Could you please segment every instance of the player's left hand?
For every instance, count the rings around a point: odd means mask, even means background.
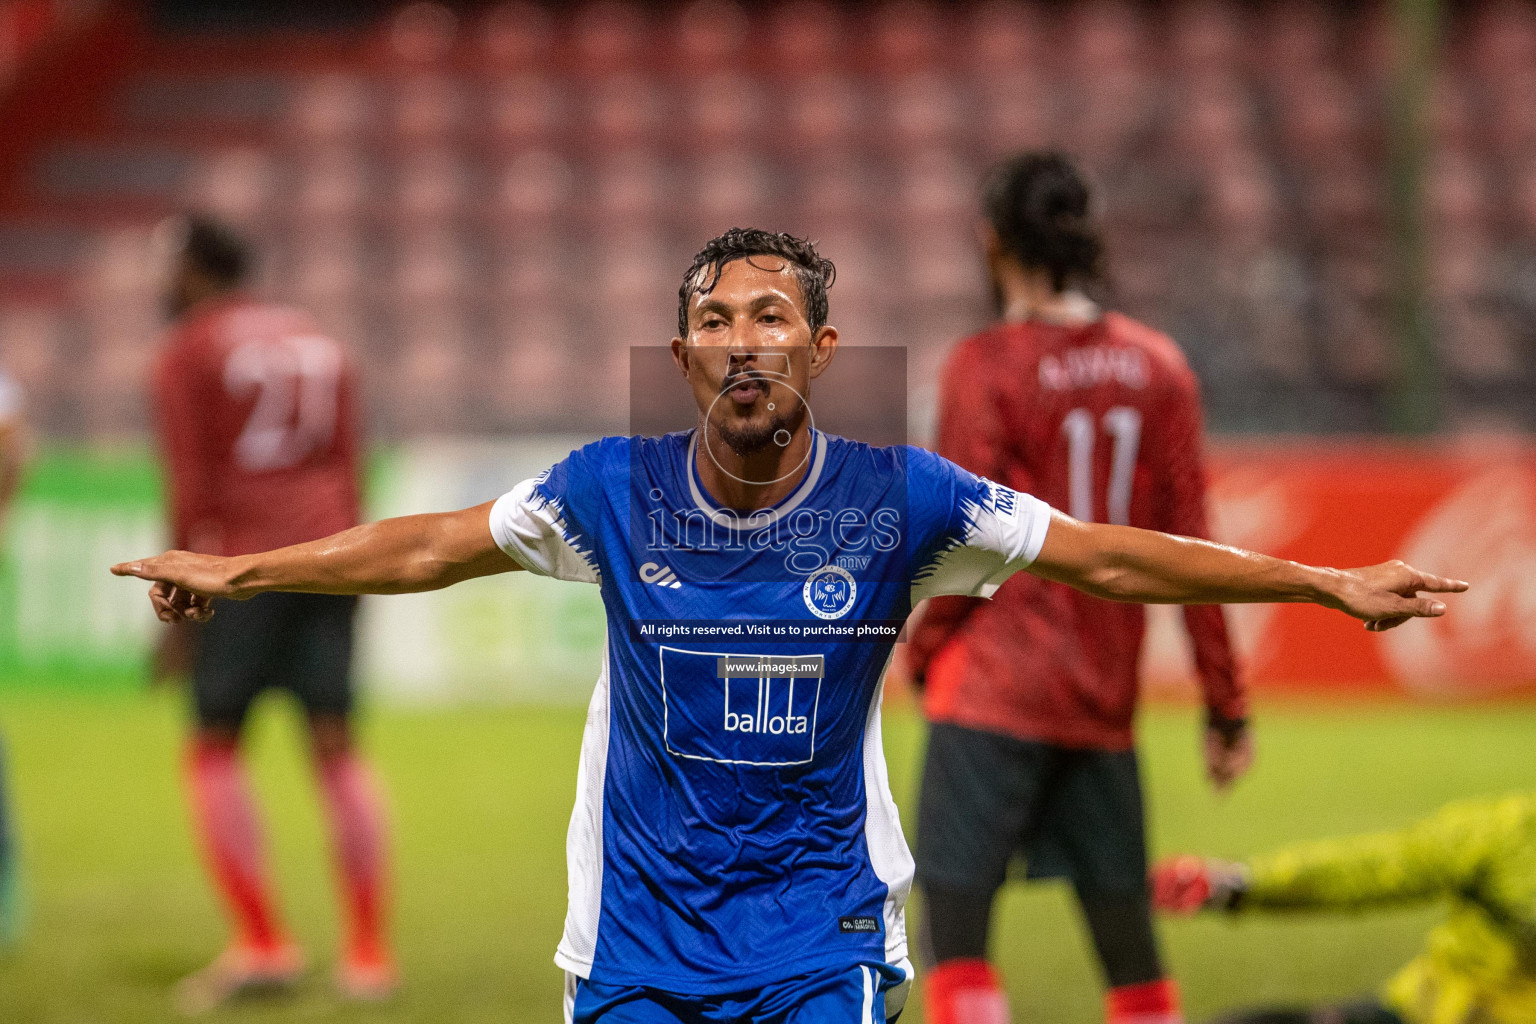
[[[169,624],[184,622],[205,622],[214,614],[212,598],[189,591],[167,582],[157,580],[150,589],[150,600],[160,621]]]
[[[1251,768],[1256,754],[1251,730],[1246,722],[1241,722],[1232,727],[1207,726],[1204,738],[1204,758],[1208,777],[1214,789],[1219,793],[1226,791]]]
[[[1468,589],[1468,583],[1422,572],[1400,561],[1393,561],[1377,565],[1338,572],[1338,582],[1329,604],[1363,621],[1369,631],[1381,631],[1393,628],[1415,617],[1437,617],[1446,613],[1445,603],[1419,594],[1458,593]]]

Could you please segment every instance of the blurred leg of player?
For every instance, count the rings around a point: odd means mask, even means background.
[[[1076,893],[1108,985],[1105,1016],[1108,1024],[1175,1024],[1182,1021],[1177,986],[1164,976],[1153,930],[1150,901],[1146,891],[1098,891],[1077,885]]]
[[[1105,1017],[1108,1024],[1183,1024],[1176,984],[1164,975],[1153,928],[1146,853],[1144,810],[1136,752],[1054,748],[1056,767],[1042,800],[1040,820],[1024,846],[1031,877],[1066,877],[1071,879],[1106,980]]]
[[[343,716],[320,714],[311,717],[311,737],[316,771],[330,825],[346,926],[345,946],[337,980],[345,995],[365,1000],[384,998],[393,992],[397,981],[385,931],[385,909],[387,880],[386,823],[383,805],[371,772],[352,745],[348,720]]]
[[[385,932],[387,891],[386,817],[374,778],[354,746],[351,724],[353,705],[351,664],[356,598],[296,594],[284,595],[291,660],[286,667],[288,684],[308,714],[314,766],[332,837],[341,908],[345,921],[343,947],[336,980],[343,995],[360,1001],[387,998],[396,988],[395,969]]]
[[[919,807],[918,866],[925,896],[924,939],[932,963],[925,987],[927,1018],[935,1024],[991,1024],[1008,1021],[1007,1003],[995,972],[986,959],[992,904],[1014,853],[1024,852],[1031,877],[1070,877],[1109,984],[1105,1013],[1108,1024],[1181,1024],[1177,987],[1163,975],[1152,928],[1150,900],[1147,890],[1143,811],[1135,752],[1067,749],[939,723],[931,728]]]
[[[229,913],[234,934],[231,944],[209,967],[183,980],[176,991],[177,1008],[188,1015],[207,1011],[240,994],[286,988],[302,974],[302,957],[281,926],[272,895],[259,818],[239,750],[239,726],[243,713],[234,723],[216,724],[212,716],[203,719],[192,741],[186,763],[188,790],[195,824],[209,873]]]
[[[929,882],[924,885],[923,946],[931,964],[924,981],[925,1019],[932,1024],[1007,1024],[1011,1021],[1007,1000],[998,975],[986,958],[995,888],[952,888]]]
[[[1024,743],[955,726],[938,724],[931,727],[919,798],[916,859],[924,900],[920,946],[930,965],[924,981],[925,1019],[932,1024],[1009,1024],[1008,1003],[997,973],[987,959],[991,913],[995,895],[1004,880],[1008,863],[1037,812],[1049,758],[1045,745]]]
[[[23,922],[23,915],[18,848],[10,806],[6,765],[6,753],[4,743],[0,739],[0,948],[12,945],[20,939]]]
[[[193,677],[199,727],[189,765],[193,804],[210,871],[230,912],[235,933],[231,947],[206,970],[186,980],[177,996],[182,1009],[197,1012],[244,993],[288,986],[300,975],[301,957],[279,921],[264,858],[258,816],[239,756],[238,736],[252,701],[268,686],[292,690],[308,716],[315,769],[334,843],[346,928],[337,982],[344,996],[371,1000],[388,996],[396,986],[395,971],[383,930],[386,870],[384,817],[370,774],[354,750],[349,723],[352,707],[350,672],[355,599],[301,594],[273,594],[226,606],[201,629]]]

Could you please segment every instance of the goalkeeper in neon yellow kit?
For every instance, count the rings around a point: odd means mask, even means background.
[[[1187,914],[1202,909],[1224,909],[1238,913],[1257,911],[1361,910],[1440,900],[1451,905],[1447,919],[1429,933],[1425,950],[1390,980],[1373,1000],[1310,1010],[1270,1010],[1240,1013],[1223,1019],[1223,1024],[1533,1024],[1536,1020],[1536,792],[1454,803],[1402,831],[1303,843],[1240,864],[1185,856],[1162,862],[1153,871],[1154,898],[1160,909]]]

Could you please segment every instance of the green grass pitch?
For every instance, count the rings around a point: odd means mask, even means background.
[[[561,977],[549,959],[564,913],[563,835],[573,790],[582,714],[579,710],[518,708],[378,711],[366,718],[365,739],[385,778],[394,815],[398,905],[394,923],[406,986],[396,1002],[376,1009],[338,1006],[327,978],[336,928],[325,836],[291,714],[275,703],[252,721],[252,755],[287,918],[312,955],[314,972],[295,1000],[240,1006],[214,1019],[245,1022],[307,1021],[454,1022],[559,1020]],[[31,897],[31,927],[24,946],[0,960],[0,1022],[130,1024],[170,1019],[168,988],[217,951],[224,929],[190,843],[179,787],[180,702],[174,695],[67,697],[28,693],[0,697],[0,734],[6,740]],[[1156,850],[1243,854],[1286,840],[1402,824],[1454,797],[1536,785],[1531,751],[1536,708],[1424,709],[1360,706],[1270,709],[1259,714],[1260,765],[1232,798],[1214,799],[1199,776],[1193,712],[1155,709],[1142,722],[1143,750]],[[1414,952],[1434,910],[1417,909],[1371,917],[1230,923],[1218,920],[1167,923],[1162,934],[1194,1021],[1236,1003],[1340,997],[1369,989]],[[1058,887],[1011,888],[1000,910],[997,952],[1019,1021],[1083,1024],[1100,1020],[1098,982],[1066,895]],[[921,728],[910,712],[892,711],[885,720],[893,783],[910,828]]]

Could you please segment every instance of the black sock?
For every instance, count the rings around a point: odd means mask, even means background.
[[[1115,988],[1161,980],[1163,973],[1152,923],[1150,901],[1147,893],[1078,892],[1077,896],[1109,986]]]
[[[920,933],[920,954],[932,966],[954,959],[985,959],[989,937],[990,917],[995,890],[954,888],[924,885],[924,911]]]

